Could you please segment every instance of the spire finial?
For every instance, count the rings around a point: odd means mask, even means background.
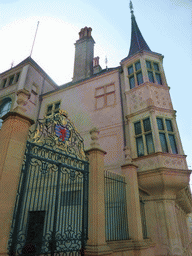
[[[134,15],[133,6],[132,2],[131,0],[129,5],[131,13],[133,15]]]

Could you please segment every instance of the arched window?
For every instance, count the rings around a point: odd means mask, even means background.
[[[12,100],[9,98],[5,98],[7,99],[3,100],[2,104],[0,105],[0,128],[1,128],[3,120],[1,118],[3,116],[7,113],[8,113],[11,107]]]

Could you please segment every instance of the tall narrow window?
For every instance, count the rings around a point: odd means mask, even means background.
[[[9,77],[9,80],[8,85],[12,85],[14,80],[14,75],[13,75]]]
[[[136,141],[137,153],[138,157],[145,155],[145,151],[147,155],[155,152],[154,147],[153,138],[152,134],[150,118],[146,118],[146,119],[134,123],[135,135]],[[146,144],[146,150],[145,148],[144,144],[145,146]],[[145,144],[144,142],[145,139]]]
[[[166,138],[165,133],[161,133],[161,131],[159,134],[161,146],[162,148],[162,152],[168,152],[167,142]]]
[[[158,118],[157,119],[157,123],[159,131],[160,142],[161,144],[162,152],[169,152],[168,144],[169,142],[171,152],[169,153],[177,154],[178,152],[176,143],[175,136],[172,124],[172,121],[170,119]]]
[[[140,61],[137,61],[137,62],[128,67],[128,77],[129,81],[130,89],[132,89],[136,86],[141,85],[143,82],[143,77],[141,68],[141,64]]]
[[[3,78],[2,87],[3,88],[5,88],[7,83],[7,78],[5,78],[4,80]]]
[[[161,73],[160,72],[159,65],[158,63],[146,60],[146,65],[148,74],[149,82],[160,84],[162,85]]]

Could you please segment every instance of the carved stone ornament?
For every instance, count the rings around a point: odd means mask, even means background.
[[[84,149],[84,143],[82,138],[75,128],[73,123],[70,120],[66,111],[60,110],[59,113],[50,115],[38,120],[35,131],[29,131],[28,141],[35,143],[42,146],[45,146],[53,150],[59,151],[71,156],[76,157],[83,160],[86,160]]]

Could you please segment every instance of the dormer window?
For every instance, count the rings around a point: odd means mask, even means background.
[[[60,107],[60,101],[58,102],[56,102],[47,106],[46,116],[47,114],[47,116],[59,113]]]
[[[17,73],[4,78],[2,81],[1,86],[1,88],[6,88],[4,87],[10,86],[17,83],[19,80],[20,76],[20,72]]]
[[[4,80],[3,78],[2,87],[3,88],[5,88],[6,87],[7,79],[6,77]]]
[[[160,72],[159,65],[158,63],[149,61],[147,59],[146,64],[148,74],[149,82],[156,83],[162,85],[162,81]]]
[[[141,69],[141,65],[140,61],[138,61],[132,65],[128,67],[128,74],[130,89],[134,88],[134,87],[143,83],[143,77]]]
[[[9,84],[7,85],[12,85],[14,80],[14,75],[13,75],[9,77]]]
[[[15,82],[17,83],[19,81],[20,73],[20,72],[16,74],[16,77]]]

